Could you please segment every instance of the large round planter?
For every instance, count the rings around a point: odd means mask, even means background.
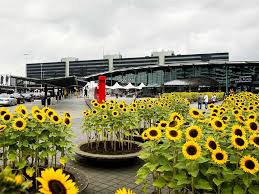
[[[75,180],[74,181],[76,182],[76,186],[77,186],[80,194],[82,192],[88,187],[89,183],[89,177],[83,172],[78,169],[71,166],[67,166],[65,169],[65,171],[66,171],[72,175],[73,175]]]
[[[112,161],[121,160],[125,160],[136,159],[139,155],[141,150],[139,146],[139,150],[133,153],[117,154],[106,154],[94,153],[86,152],[82,150],[82,147],[88,144],[89,143],[83,142],[77,146],[77,147],[75,151],[77,155],[78,155],[86,159],[90,159],[101,160],[107,160]],[[123,141],[126,142],[130,142],[137,146],[141,143],[134,141]]]

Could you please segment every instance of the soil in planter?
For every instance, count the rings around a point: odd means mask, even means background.
[[[121,142],[116,142],[116,151],[114,151],[114,147],[112,147],[111,141],[107,141],[106,144],[106,151],[104,147],[104,142],[99,142],[97,146],[97,143],[93,142],[91,146],[90,143],[85,144],[80,147],[80,148],[82,151],[94,154],[112,155],[123,155],[132,153],[136,153],[136,152],[140,151],[141,148],[137,145],[133,143],[130,145],[132,146],[131,149],[128,149],[128,143],[124,143],[122,149],[122,145]],[[98,149],[97,147],[98,145]]]

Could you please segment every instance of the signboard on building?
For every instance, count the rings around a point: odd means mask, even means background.
[[[11,84],[11,76],[9,75],[4,74],[0,74],[0,86],[10,86]]]
[[[252,82],[252,76],[239,76],[239,78],[235,79],[234,78],[235,83],[248,83]]]

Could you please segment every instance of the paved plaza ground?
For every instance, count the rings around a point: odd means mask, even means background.
[[[108,166],[104,166],[104,164],[89,163],[89,162],[77,156],[75,161],[70,162],[69,165],[77,168],[84,172],[89,178],[89,184],[87,188],[81,194],[111,194],[115,193],[116,189],[124,187],[131,188],[136,194],[142,193],[141,189],[142,185],[136,185],[135,182],[136,177],[136,173],[139,168],[144,163],[140,160],[137,160],[128,164],[122,162],[119,164],[111,164]],[[82,111],[88,108],[85,102],[84,98],[79,98],[73,97],[68,99],[64,99],[58,102],[55,101],[51,107],[55,109],[58,113],[63,114],[63,112],[67,111],[71,113],[73,120],[72,128],[75,133],[78,136],[73,140],[76,144],[84,141],[84,135],[82,135],[80,127],[81,127],[83,116]],[[41,101],[37,100],[31,103],[26,103],[25,106],[30,110],[32,106],[37,105],[41,107]],[[153,189],[151,185],[147,192],[148,194],[152,194]],[[16,107],[8,107],[13,112]],[[132,99],[126,99],[126,103],[132,101]],[[197,107],[196,103],[191,105],[191,107]]]

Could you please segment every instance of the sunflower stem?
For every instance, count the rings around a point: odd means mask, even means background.
[[[192,190],[192,194],[196,193],[195,192],[194,183],[194,177],[192,176],[191,182]]]

